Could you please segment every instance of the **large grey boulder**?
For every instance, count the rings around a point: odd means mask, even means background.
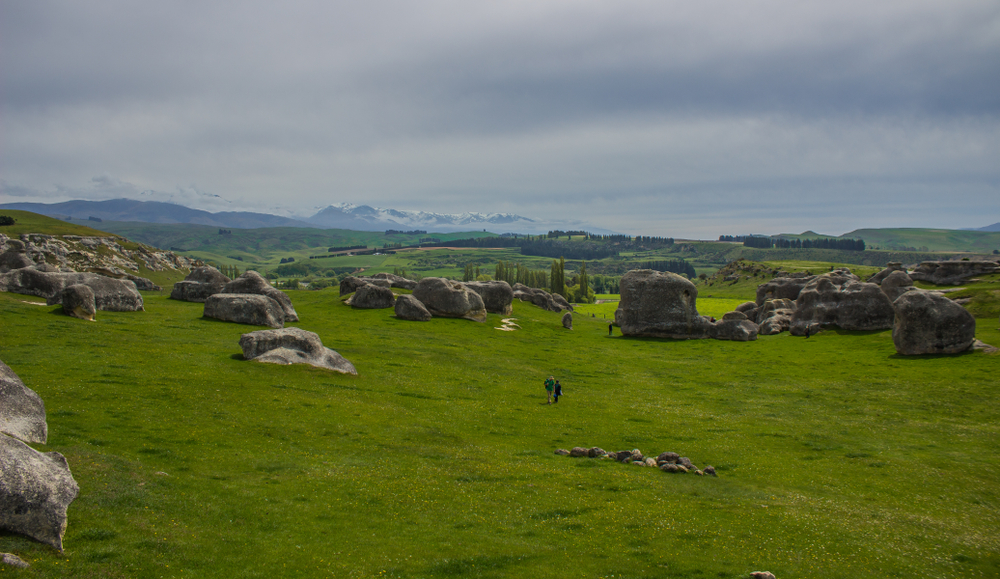
[[[564,328],[567,329],[572,330],[573,322],[572,313],[567,311],[563,316],[561,321]]]
[[[759,335],[774,335],[790,329],[796,309],[796,301],[786,298],[784,299],[771,299],[764,302],[757,311],[757,316],[756,321],[759,327]]]
[[[894,313],[892,303],[878,285],[863,282],[855,275],[846,270],[837,270],[813,278],[802,290],[796,303],[796,309],[790,330],[793,335],[805,335],[825,326],[836,326],[845,330],[858,330],[862,331],[890,329],[893,325]]]
[[[145,278],[131,274],[125,274],[124,279],[134,282],[138,290],[143,291],[162,291],[162,287],[157,285],[147,278]]]
[[[531,288],[516,282],[512,288],[512,297],[520,300],[529,302],[545,310],[555,312],[559,312],[566,310],[573,311],[572,307],[560,294],[551,294],[544,290],[536,288]]]
[[[891,272],[881,280],[880,286],[882,291],[886,294],[890,301],[893,302],[900,296],[910,291],[917,291],[917,287],[914,287],[912,279],[903,271],[897,270]]]
[[[71,474],[65,457],[57,452],[39,453],[22,442],[0,434],[0,528],[27,536],[62,550],[62,540],[66,526],[66,509],[78,494],[79,488]]]
[[[903,294],[894,302],[895,316],[892,334],[894,344],[898,353],[904,355],[937,354],[951,354],[966,351],[971,347],[975,339],[976,321],[967,310],[946,297],[932,292],[920,291],[911,291]]]
[[[412,291],[416,286],[418,282],[393,274],[384,272],[373,275],[370,279],[388,281],[391,288],[399,288]]]
[[[336,351],[325,347],[317,334],[297,328],[282,328],[284,329],[264,330],[243,334],[239,342],[245,359],[278,364],[306,364],[347,374],[358,375],[355,367]]]
[[[360,287],[368,283],[366,280],[353,276],[347,276],[339,283],[339,296],[345,296],[356,291]]]
[[[464,285],[471,290],[477,293],[482,299],[487,312],[503,315],[510,315],[512,312],[512,303],[514,296],[511,286],[506,281],[486,281],[482,282],[466,282]]]
[[[432,317],[431,313],[427,310],[421,302],[411,295],[405,294],[397,297],[395,301],[394,309],[396,317],[400,319],[414,321],[430,321]]]
[[[996,261],[982,260],[932,261],[924,262],[910,272],[910,276],[913,280],[929,282],[938,285],[956,285],[971,277],[995,273],[1000,270],[1000,266]]]
[[[422,279],[413,291],[413,296],[420,301],[433,316],[463,318],[481,322],[486,321],[487,313],[482,298],[476,293],[468,289],[460,282],[431,277]]]
[[[96,312],[97,311],[95,294],[89,286],[81,284],[76,284],[63,289],[61,297],[61,301],[64,313],[70,316],[90,321],[94,321]]]
[[[699,315],[696,308],[697,290],[693,283],[681,276],[668,272],[663,273],[648,269],[628,271],[620,280],[621,301],[615,315],[615,319],[621,329],[623,335],[661,337],[680,339],[707,338],[712,324],[709,319]]]
[[[232,280],[213,267],[205,266],[192,269],[183,281],[175,283],[172,289],[170,299],[202,303],[210,296],[221,292],[222,288]]]
[[[0,254],[0,273],[4,273],[9,271],[33,266],[34,262],[24,253],[23,250],[7,250]]]
[[[370,283],[366,283],[356,289],[355,293],[345,302],[353,307],[365,309],[380,309],[393,307],[395,299],[391,289]]]
[[[256,294],[223,294],[219,293],[208,297],[205,302],[203,317],[218,319],[224,321],[254,325],[262,325],[277,328],[283,327],[286,318],[280,304],[268,296]]]
[[[133,282],[129,280],[122,280],[90,273],[58,274],[53,273],[45,275],[58,276],[65,276],[68,281],[74,276],[85,276],[76,283],[68,284],[54,296],[47,298],[47,305],[61,305],[66,287],[73,285],[82,285],[90,288],[93,294],[96,310],[122,312],[144,310],[143,298]]]
[[[760,308],[757,303],[753,301],[749,301],[740,304],[736,307],[734,311],[740,312],[746,315],[748,319],[755,321]]]
[[[258,272],[250,270],[225,285],[219,293],[224,294],[256,294],[269,297],[279,304],[283,311],[285,321],[294,322],[300,321],[287,294],[273,287]]]
[[[759,285],[756,291],[756,304],[760,306],[770,299],[789,299],[793,301],[797,300],[802,289],[813,280],[817,276],[805,275],[804,276],[788,277],[777,277],[766,283]]]
[[[896,271],[901,271],[905,274],[905,269],[903,267],[901,262],[889,262],[885,268],[870,277],[866,281],[869,283],[873,283],[881,285],[884,279],[885,279],[892,273]]]
[[[47,428],[45,408],[44,403],[37,393],[26,387],[17,375],[4,363],[0,360],[0,432],[4,433],[26,442],[46,444],[47,440]]]
[[[709,337],[720,340],[741,341],[752,341],[757,339],[759,329],[756,323],[748,319],[746,315],[740,312],[734,311],[725,314],[722,319],[712,325],[709,329]]]

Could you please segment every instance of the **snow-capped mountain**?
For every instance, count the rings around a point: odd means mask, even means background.
[[[490,213],[468,212],[456,214],[447,214],[405,210],[387,209],[347,203],[342,203],[327,207],[306,220],[319,226],[352,229],[378,230],[393,228],[418,229],[445,232],[484,228],[492,230],[501,229],[505,231],[530,231],[536,229],[537,221],[511,213]]]

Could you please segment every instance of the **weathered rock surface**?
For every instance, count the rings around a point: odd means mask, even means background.
[[[793,317],[796,310],[796,301],[786,298],[784,299],[773,299],[765,301],[758,311],[756,320],[759,326],[759,335],[774,335],[790,329]]]
[[[413,291],[413,296],[420,301],[433,316],[463,318],[481,322],[486,320],[487,313],[482,298],[476,293],[468,289],[460,282],[431,277],[422,279]]]
[[[219,293],[224,294],[254,294],[266,296],[277,302],[284,312],[284,321],[295,322],[300,321],[287,294],[273,287],[258,272],[250,270],[225,285]]]
[[[894,302],[895,316],[892,334],[894,344],[898,353],[904,355],[937,354],[951,354],[966,351],[974,344],[976,323],[973,317],[965,308],[938,294],[922,291],[911,291],[903,294]]]
[[[995,273],[1000,270],[1000,266],[996,261],[982,260],[973,260],[963,261],[932,261],[924,262],[910,272],[911,279],[933,283],[939,285],[956,285],[971,277]]]
[[[747,320],[748,319],[755,321],[760,308],[756,302],[750,301],[741,304],[736,307],[734,311],[740,312],[747,316]]]
[[[142,277],[130,274],[126,274],[123,278],[133,282],[139,291],[162,291],[162,287],[157,285],[147,278]]]
[[[572,311],[572,307],[561,295],[548,293],[544,290],[536,288],[531,288],[519,283],[515,283],[512,289],[513,298],[529,302],[539,307],[548,311],[557,312],[568,310]]]
[[[710,326],[709,331],[709,337],[720,340],[741,341],[752,341],[757,339],[759,329],[756,323],[748,319],[744,313],[734,311],[725,314],[722,319]]]
[[[901,262],[889,262],[885,268],[870,277],[866,281],[869,283],[873,283],[881,285],[883,280],[887,278],[892,273],[896,271],[901,271],[905,274],[905,270],[903,267]]]
[[[825,326],[836,326],[845,330],[877,330],[888,329],[893,326],[894,313],[892,303],[878,285],[859,281],[858,277],[845,270],[837,270],[815,277],[803,288],[796,303],[796,309],[790,330],[793,335],[805,335]]]
[[[411,290],[415,289],[417,282],[394,274],[383,272],[374,275],[367,279],[388,281],[391,288],[397,288]]]
[[[45,408],[43,401],[34,391],[24,385],[18,376],[4,363],[0,360],[0,433],[4,433],[26,442],[46,444],[47,440],[47,428]]]
[[[340,282],[339,289],[339,296],[345,296],[356,291],[360,287],[368,283],[366,281],[354,276],[347,276]]]
[[[891,272],[883,278],[880,284],[881,289],[886,295],[891,302],[895,302],[897,298],[906,292],[918,290],[914,286],[911,278],[903,271],[897,270]]]
[[[284,312],[279,303],[268,296],[256,294],[223,294],[219,293],[208,297],[205,302],[204,317],[218,319],[224,321],[254,325],[262,325],[277,328],[283,327],[285,320]]]
[[[712,325],[708,318],[698,315],[696,307],[697,289],[689,280],[674,273],[662,273],[652,270],[631,270],[621,278],[620,285],[621,301],[614,317],[621,329],[623,335],[661,337],[680,339],[707,338]]]
[[[573,323],[572,312],[566,312],[562,317],[561,324],[566,329],[572,330]]]
[[[512,312],[512,303],[514,296],[513,290],[507,282],[503,281],[487,281],[483,282],[465,282],[465,286],[479,295],[482,299],[487,312],[505,315],[510,315]]]
[[[779,277],[758,286],[756,293],[756,304],[759,306],[764,304],[767,300],[776,299],[788,299],[793,301],[797,300],[803,288],[817,276],[802,276],[800,277]]]
[[[353,307],[364,309],[381,309],[393,307],[395,299],[395,297],[390,288],[370,283],[366,283],[356,289],[353,295],[345,302]]]
[[[223,287],[233,281],[213,267],[205,266],[195,268],[187,275],[183,281],[175,283],[170,295],[170,299],[202,303],[210,296],[221,292]]]
[[[411,295],[405,294],[397,297],[395,301],[394,310],[396,317],[400,319],[414,321],[430,321],[432,317],[431,313],[427,310],[421,302]]]
[[[0,253],[0,273],[4,273],[9,271],[33,266],[34,262],[23,252],[23,243],[21,251],[15,250],[10,250]]]
[[[56,305],[61,304],[65,288],[74,285],[81,285],[91,288],[94,298],[94,303],[97,310],[122,312],[129,311],[142,311],[144,308],[142,295],[138,291],[134,283],[129,280],[122,280],[91,273],[47,273],[48,276],[58,276],[63,278],[65,285],[59,292],[47,299],[47,305]]]
[[[356,375],[357,371],[353,365],[336,351],[325,347],[317,334],[297,328],[284,328],[272,330],[264,330],[243,334],[239,342],[245,359],[278,364],[308,364],[342,373]]]
[[[62,551],[62,539],[66,526],[66,509],[79,493],[79,487],[71,475],[66,459],[58,452],[40,453],[21,442],[5,435],[0,435],[0,528],[28,536]]]
[[[9,553],[0,553],[0,563],[17,568],[27,568],[31,566],[28,563],[16,555]]]
[[[76,284],[66,288],[62,291],[61,300],[64,313],[70,316],[90,321],[94,321],[96,312],[96,301],[94,292],[89,286],[81,284]]]

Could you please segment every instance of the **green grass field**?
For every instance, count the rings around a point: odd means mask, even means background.
[[[23,233],[33,233],[44,232],[50,235],[72,235],[108,237],[113,235],[87,226],[61,220],[31,212],[16,210],[0,210],[0,215],[6,215],[16,219],[16,224],[8,226],[0,226],[0,233],[16,239]],[[94,225],[101,226],[96,221]]]
[[[63,554],[16,535],[0,533],[0,552],[14,552],[33,565],[24,572],[0,566],[0,574],[28,577],[743,577],[765,568],[780,577],[975,577],[1000,575],[1000,396],[995,385],[1000,356],[977,353],[907,358],[896,355],[889,332],[823,332],[807,340],[782,334],[747,343],[608,338],[606,321],[578,312],[571,332],[560,327],[560,315],[515,301],[516,332],[499,332],[500,316],[491,315],[485,324],[442,318],[425,323],[397,321],[388,310],[353,310],[330,290],[289,292],[305,328],[353,362],[360,374],[354,378],[306,366],[277,366],[241,360],[239,335],[259,328],[203,319],[201,306],[147,293],[146,313],[99,312],[96,323],[66,317],[36,298],[0,293],[0,357],[45,399],[51,441],[36,448],[64,453],[82,490],[70,509]],[[657,454],[670,449],[719,471],[719,478],[666,474],[655,469],[553,455],[553,450],[580,445]],[[542,381],[550,373],[561,379],[566,393],[558,405],[546,406]],[[979,320],[977,335],[987,343],[1000,344],[997,318]],[[698,303],[701,313],[730,306],[706,298]]]

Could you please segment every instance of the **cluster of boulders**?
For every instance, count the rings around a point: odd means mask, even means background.
[[[573,308],[564,297],[558,294],[554,294],[538,288],[531,288],[516,282],[512,288],[513,292],[513,297],[523,301],[529,302],[545,310],[555,312],[568,311],[572,311]]]
[[[958,260],[954,261],[931,261],[923,262],[908,273],[913,280],[929,282],[938,285],[956,285],[974,276],[996,273],[1000,270],[1000,265],[996,261],[982,260]]]
[[[278,364],[306,364],[347,374],[358,375],[352,363],[335,351],[325,347],[317,334],[297,328],[281,328],[283,329],[264,330],[243,334],[239,342],[245,359]]]
[[[290,299],[285,293],[270,285],[268,281],[256,271],[247,271],[235,279],[231,279],[212,267],[204,266],[193,269],[183,281],[175,283],[170,298],[178,300],[204,303],[204,317],[231,322],[282,328],[286,322],[295,322],[299,319]]]
[[[0,256],[0,273],[16,268],[7,260],[16,259],[22,262],[21,267],[37,264],[50,264],[57,271],[86,271],[120,279],[130,279],[142,290],[159,290],[160,288],[148,280],[137,276],[140,266],[152,271],[188,269],[195,264],[195,260],[138,243],[131,243],[119,237],[96,237],[73,235],[21,234],[19,240],[0,233],[0,253],[21,253],[21,258]]]
[[[66,509],[77,496],[79,488],[71,474],[65,457],[58,452],[40,453],[26,443],[46,444],[47,440],[47,426],[44,402],[34,391],[26,387],[20,379],[7,365],[0,361],[0,529],[22,534],[62,550],[62,540],[66,526]],[[20,566],[16,558],[12,558],[13,565]]]
[[[717,476],[715,468],[711,465],[699,470],[690,459],[675,452],[668,451],[660,453],[657,457],[648,457],[643,455],[641,451],[637,449],[608,452],[598,447],[587,448],[583,447],[575,447],[571,450],[561,449],[555,450],[555,454],[564,456],[606,459],[611,459],[622,463],[648,467],[658,467],[662,472],[679,473],[686,473],[691,472],[700,476],[704,475]]]

